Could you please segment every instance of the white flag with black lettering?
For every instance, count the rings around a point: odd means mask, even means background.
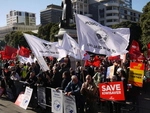
[[[125,51],[129,43],[130,32],[129,28],[114,29],[108,28],[110,27],[103,26],[97,22],[90,18],[89,17],[78,14],[75,15],[76,19],[76,23],[78,38],[79,45],[82,50],[88,51],[99,54],[104,54],[108,56],[113,55],[111,54],[115,55],[115,53],[120,53],[120,54]]]
[[[61,58],[66,57],[67,53],[65,50],[58,46],[59,45],[58,42],[50,42],[37,37],[33,35],[25,34],[24,35],[24,36],[30,47],[36,57],[41,56],[50,56],[58,58]]]
[[[61,47],[65,49],[65,51],[66,49],[68,53],[66,53],[70,56],[71,56],[76,59],[81,60],[83,59],[84,55],[86,52],[80,49],[78,43],[70,36],[66,33],[65,33],[63,37],[62,43]]]

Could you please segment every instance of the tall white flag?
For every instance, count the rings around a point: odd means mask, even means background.
[[[66,57],[67,53],[65,50],[58,46],[59,45],[58,42],[50,42],[37,37],[32,35],[26,34],[24,32],[24,36],[28,43],[31,49],[36,57],[43,56],[50,56],[58,58],[61,58]]]
[[[90,18],[89,17],[77,14],[75,15],[76,19],[76,23],[78,38],[79,45],[82,50],[88,51],[99,54],[104,54],[108,56],[113,55],[111,54],[115,55],[115,53],[121,53],[125,51],[129,43],[130,32],[129,28],[114,29],[108,28],[110,27],[103,26],[97,22]]]
[[[86,52],[80,49],[78,43],[71,37],[66,33],[63,35],[62,45],[61,45],[63,49],[64,47],[65,51],[66,49],[68,53],[66,53],[70,56],[71,56],[76,59],[81,60],[83,59],[84,55]]]

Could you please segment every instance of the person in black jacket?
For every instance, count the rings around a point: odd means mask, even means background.
[[[70,81],[71,80],[71,76],[70,76],[69,72],[65,71],[62,75],[63,81],[62,79],[61,85],[62,86],[55,89],[58,90],[56,89],[64,90],[67,85]]]

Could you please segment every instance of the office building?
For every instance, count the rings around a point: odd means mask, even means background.
[[[103,25],[107,26],[111,26],[115,24],[118,24],[124,21],[127,21],[138,22],[140,18],[141,12],[135,11],[137,10],[132,9],[132,0],[72,0],[73,4],[73,9],[75,13],[86,15],[90,17],[96,21],[102,24]]]
[[[10,14],[7,14],[7,26],[9,26],[15,24],[26,25],[31,26],[35,26],[36,24],[36,18],[35,13],[26,12],[13,10],[8,13]]]
[[[55,5],[51,4],[52,5],[48,5],[46,9],[41,11],[40,13],[40,17],[41,25],[45,25],[49,23],[59,23],[61,18],[62,12],[62,7],[60,6]]]
[[[24,11],[19,11],[13,10],[9,12],[10,13],[6,15],[7,26],[1,27],[0,28],[0,40],[3,40],[5,37],[5,35],[11,33],[13,31],[20,31],[24,32],[29,31],[38,30],[39,26],[36,26],[36,17],[35,13],[26,12]]]

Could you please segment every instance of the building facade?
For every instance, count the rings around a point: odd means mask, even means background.
[[[36,24],[36,17],[35,13],[26,12],[13,10],[9,12],[10,13],[6,15],[7,17],[7,26],[10,26],[14,24],[18,24],[31,26],[35,26]]]
[[[1,27],[0,28],[0,40],[3,40],[5,37],[5,35],[11,33],[13,31],[23,31],[21,32],[31,31],[38,30],[39,26],[35,26],[23,25],[18,24],[14,24],[12,25]]]
[[[115,24],[118,24],[124,21],[127,21],[138,22],[140,18],[141,12],[139,12],[135,10],[132,9],[132,0],[72,0],[73,4],[73,9],[75,13],[86,15],[90,17],[101,24],[107,26],[111,26]]]
[[[61,18],[62,12],[62,7],[60,6],[55,5],[51,4],[52,5],[48,5],[46,9],[40,12],[40,17],[41,25],[45,25],[49,23],[59,23]]]
[[[106,2],[100,2],[99,6],[98,7],[98,16],[97,21],[103,25],[110,26],[115,25],[113,24],[118,24],[124,21],[138,22],[140,18],[141,12],[139,12],[135,10],[132,9],[132,1],[130,0],[118,0],[114,1],[110,0]]]

